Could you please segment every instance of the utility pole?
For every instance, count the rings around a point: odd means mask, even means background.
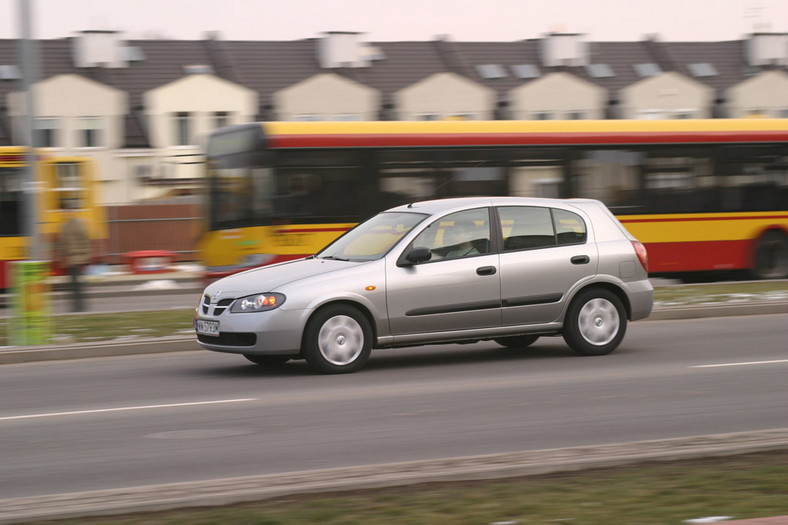
[[[37,62],[36,43],[32,36],[31,9],[32,0],[18,0],[22,37],[19,44],[22,66],[22,87],[25,94],[26,111],[25,142],[28,146],[26,167],[25,190],[25,232],[29,238],[28,259],[36,261],[44,260],[38,221],[38,194],[40,190],[35,174],[36,143],[35,122],[35,97],[33,91],[37,78]]]
[[[18,0],[19,13],[22,32],[19,47],[22,69],[22,86],[25,97],[26,110],[25,143],[27,148],[24,188],[24,234],[29,239],[26,260],[14,261],[9,265],[11,278],[8,280],[13,284],[12,305],[13,314],[9,327],[9,339],[12,345],[26,345],[45,344],[51,341],[52,323],[49,287],[49,264],[45,259],[45,254],[39,222],[39,196],[41,192],[41,184],[36,179],[36,168],[35,97],[33,92],[37,79],[37,54],[31,28],[31,8],[34,0]]]

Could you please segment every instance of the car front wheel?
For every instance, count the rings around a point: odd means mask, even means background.
[[[590,289],[579,294],[570,305],[565,322],[563,337],[573,351],[582,355],[602,355],[609,354],[617,348],[623,339],[626,331],[627,323],[626,313],[622,302],[613,292],[602,289]]]
[[[307,362],[314,368],[323,373],[346,373],[353,372],[362,367],[367,360],[371,352],[372,342],[372,332],[369,321],[358,309],[348,305],[333,305],[317,312],[309,322],[305,331],[303,352]]]

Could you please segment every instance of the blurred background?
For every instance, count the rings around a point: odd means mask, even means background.
[[[131,252],[201,263],[204,233],[223,217],[209,217],[206,151],[207,135],[222,127],[261,121],[471,121],[753,119],[788,118],[788,3],[777,1],[581,1],[438,1],[422,2],[298,1],[277,5],[227,0],[219,10],[211,1],[126,1],[29,2],[34,54],[31,89],[35,99],[33,134],[37,151],[36,177],[45,189],[36,216],[45,247],[55,242],[65,208],[79,209],[90,230],[96,263],[126,264]],[[23,194],[28,113],[19,48],[21,2],[2,1],[0,11],[0,263],[25,256]],[[585,163],[625,172],[632,166],[666,165],[647,187],[668,193],[691,186],[696,190],[709,187],[710,154],[663,152],[649,165],[641,152],[589,152]],[[459,192],[593,197],[617,205],[616,184],[594,179],[570,194],[560,190],[560,163],[531,169],[528,183],[486,191],[483,183]],[[332,163],[323,157],[281,168],[289,180],[272,190],[280,201],[348,182],[336,164],[331,174],[316,174],[303,166]],[[380,200],[359,211],[315,209],[279,217],[279,222],[352,223],[393,202]],[[785,192],[784,151],[753,155],[734,176],[756,172]],[[436,176],[386,181],[380,193],[405,192],[401,200],[445,195],[433,191],[447,179]],[[653,208],[642,212],[745,211],[739,204],[706,209]],[[495,168],[465,177],[478,182],[498,178]],[[254,254],[254,262],[265,261],[270,249]],[[331,238],[323,236],[309,243],[312,250]],[[725,185],[741,186],[746,183],[729,176]],[[780,202],[759,210],[785,209]],[[209,263],[218,267],[242,263]]]

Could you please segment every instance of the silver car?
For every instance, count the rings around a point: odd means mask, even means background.
[[[302,358],[321,373],[355,372],[367,361],[372,349],[440,343],[493,340],[506,347],[524,348],[543,336],[562,335],[569,347],[580,355],[604,355],[619,347],[629,322],[649,316],[653,305],[653,289],[647,278],[647,252],[600,201],[581,199],[562,200],[507,197],[478,197],[419,202],[390,209],[356,226],[314,256],[235,274],[208,285],[195,312],[195,327],[200,345],[208,350],[241,354],[256,364],[272,364]]]

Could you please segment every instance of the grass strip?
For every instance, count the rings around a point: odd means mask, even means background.
[[[412,524],[424,525],[535,524],[608,525],[612,524],[673,525],[689,520],[712,516],[729,516],[740,519],[788,515],[788,450],[728,457],[658,463],[497,481],[445,483],[344,493],[292,497],[285,499],[201,510],[192,509],[117,517],[59,521],[61,525],[89,524],[94,525],[215,525],[240,522],[246,525],[292,525],[310,523],[329,525],[363,524],[367,525]]]
[[[54,343],[72,343],[148,337],[156,337],[192,334],[193,308],[144,312],[140,311],[106,314],[74,314],[54,317]],[[788,281],[750,281],[713,284],[663,286],[655,287],[655,306],[660,307],[719,304],[731,304],[762,300],[771,301],[788,301]],[[7,345],[8,321],[0,318],[0,346]]]
[[[138,338],[152,338],[177,335],[193,335],[193,308],[156,311],[139,311],[105,314],[73,314],[53,317],[54,329],[53,343],[67,344],[72,343],[111,340],[124,340]],[[8,345],[8,321],[3,319],[0,323],[0,346]]]

